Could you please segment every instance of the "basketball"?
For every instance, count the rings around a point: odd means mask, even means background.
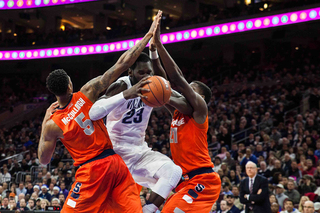
[[[151,80],[152,82],[143,86],[143,88],[151,90],[148,92],[142,92],[142,95],[149,97],[146,99],[142,98],[142,101],[147,105],[151,107],[160,107],[167,103],[168,102],[171,95],[171,87],[169,81],[168,81],[162,77],[158,76],[152,76],[147,79],[147,80]]]

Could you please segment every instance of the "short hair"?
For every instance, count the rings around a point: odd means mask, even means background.
[[[52,201],[57,201],[60,205],[60,200],[57,198],[53,198],[51,201],[52,204]]]
[[[136,68],[138,62],[145,62],[143,63],[151,62],[151,61],[150,57],[146,54],[147,53],[141,52],[140,56],[139,56],[132,66],[131,65],[130,69],[133,70]]]
[[[69,83],[69,77],[66,72],[62,69],[58,69],[53,71],[48,75],[48,76],[46,80],[46,85],[49,91],[58,96],[65,95],[67,91]]]
[[[205,84],[199,81],[192,81],[192,82],[197,84],[200,89],[201,93],[201,94],[205,96],[205,102],[208,104],[211,99],[212,95],[211,89]]]

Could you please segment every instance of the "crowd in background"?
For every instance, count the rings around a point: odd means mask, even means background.
[[[106,30],[98,32],[93,29],[79,29],[66,25],[65,31],[52,31],[48,33],[45,33],[38,29],[31,33],[26,33],[26,30],[22,27],[17,27],[16,37],[12,33],[0,38],[0,47],[9,47],[32,46],[50,45],[89,42],[102,42],[111,39],[118,39],[127,36],[139,36],[145,32],[149,28],[150,24],[148,21],[142,26],[136,27],[135,21],[124,24],[120,21],[115,21],[109,20],[112,24],[111,30]],[[317,0],[296,0],[294,1],[287,1],[267,3],[268,7],[266,9],[264,5],[267,2],[261,1],[261,2],[248,5],[243,4],[243,5],[236,4],[231,7],[226,7],[222,8],[212,5],[199,3],[199,12],[195,15],[190,17],[186,16],[182,16],[176,20],[171,17],[170,14],[163,14],[162,26],[163,32],[167,29],[172,29],[178,27],[203,23],[210,23],[217,21],[260,13],[280,10],[317,3]]]

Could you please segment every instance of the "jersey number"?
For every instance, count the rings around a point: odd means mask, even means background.
[[[134,110],[136,109],[133,109],[127,113],[126,112],[126,116],[123,118],[122,123],[128,124],[135,123],[141,123],[142,119],[142,115],[144,110],[144,108],[142,108],[136,111]]]
[[[80,127],[84,129],[84,133],[87,135],[91,135],[94,131],[94,127],[91,120],[89,119],[84,120],[86,121],[82,121],[85,116],[82,111],[75,119],[75,120],[79,125]]]
[[[177,134],[177,128],[171,128],[170,135],[170,143],[178,143]]]

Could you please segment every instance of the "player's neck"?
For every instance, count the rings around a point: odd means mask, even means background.
[[[63,108],[64,107],[68,104],[69,104],[70,100],[72,96],[72,92],[71,94],[69,94],[62,96],[56,96],[57,100],[59,104],[59,108]]]

